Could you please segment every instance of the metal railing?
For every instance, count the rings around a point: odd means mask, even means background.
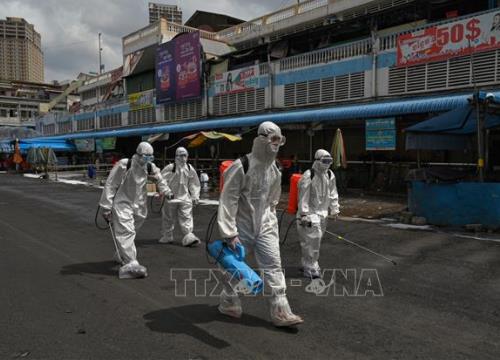
[[[323,63],[327,63],[333,61],[337,61],[342,59],[365,55],[369,54],[372,49],[372,42],[369,38],[350,43],[339,45],[332,47],[286,58],[279,60],[279,70],[284,71]]]
[[[159,23],[159,22],[147,26],[134,32],[129,34],[122,38],[122,42],[123,46],[127,46],[135,42],[147,37],[158,33],[160,28]]]
[[[216,34],[216,38],[223,41],[230,41],[235,36],[240,34],[252,32],[263,26],[273,24],[316,9],[328,5],[331,0],[310,0],[302,3],[293,5],[263,16],[218,32]]]
[[[326,63],[339,60],[364,55],[371,54],[373,46],[371,37],[364,39],[311,52],[290,57],[279,60],[279,70],[282,71],[305,67],[317,64]],[[497,12],[498,8],[494,10],[489,10],[478,13],[465,15],[461,17],[444,20],[416,27],[403,31],[393,33],[379,38],[380,46],[379,50],[384,51],[395,50],[397,46],[397,40],[400,35],[406,34],[417,31],[424,30],[431,27],[438,26],[457,21],[477,16],[491,12]]]
[[[218,40],[216,37],[216,33],[207,31],[201,30],[187,26],[167,21],[166,22],[167,27],[166,29],[167,31],[176,33],[189,32],[198,32],[200,33],[200,37],[203,38],[211,40]]]
[[[102,164],[95,165],[97,164],[89,164],[69,165],[65,165],[49,166],[49,168],[57,168],[57,171],[61,172],[65,171],[74,172],[87,171],[89,166],[92,166],[96,168],[96,171],[108,171],[115,165],[111,164],[102,163]]]

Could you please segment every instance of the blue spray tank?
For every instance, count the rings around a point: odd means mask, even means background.
[[[239,281],[237,290],[256,295],[262,292],[263,288],[263,282],[257,273],[244,262],[245,256],[245,248],[240,244],[236,244],[236,252],[230,249],[224,241],[220,240],[215,240],[207,245],[208,252],[231,276]]]

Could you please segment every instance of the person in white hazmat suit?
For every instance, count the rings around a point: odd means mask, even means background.
[[[196,171],[192,165],[187,162],[188,158],[188,152],[183,146],[176,149],[175,163],[167,165],[162,171],[162,176],[167,182],[174,194],[175,200],[170,202],[166,202],[162,209],[162,236],[159,241],[161,243],[171,243],[174,241],[173,234],[176,220],[178,220],[181,232],[183,233],[182,246],[194,246],[199,244],[201,240],[193,234],[193,205],[199,204],[200,190],[200,182]]]
[[[337,190],[335,177],[332,171],[329,169],[333,162],[333,160],[329,152],[320,148],[315,154],[315,160],[311,169],[306,171],[302,176],[298,184],[298,193],[297,228],[299,235],[302,253],[302,267],[303,275],[308,278],[315,279],[321,277],[319,263],[320,247],[322,238],[326,229],[328,214],[338,216],[339,210],[338,194]]]
[[[276,215],[276,207],[279,201],[281,192],[281,174],[275,162],[279,147],[285,144],[285,139],[277,125],[271,122],[263,122],[258,129],[258,136],[254,139],[252,152],[246,156],[248,168],[245,172],[243,158],[235,161],[224,173],[224,185],[220,198],[217,218],[220,232],[230,248],[234,249],[237,243],[241,243],[246,249],[254,251],[259,271],[263,271],[264,285],[271,290],[270,303],[270,313],[272,322],[276,326],[290,326],[302,323],[302,318],[292,313],[286,295],[286,284],[281,265],[278,222]],[[237,293],[229,282],[229,274],[223,280],[224,290],[221,295],[219,309],[220,313],[237,318],[241,317],[242,313],[241,303]]]
[[[115,257],[122,265],[119,270],[119,279],[147,277],[147,269],[138,263],[135,242],[136,232],[142,225],[147,216],[147,183],[148,177],[156,182],[158,192],[168,198],[172,198],[173,194],[162,176],[160,170],[152,163],[154,159],[153,148],[148,142],[141,142],[138,146],[136,152],[131,159],[122,159],[115,164],[108,177],[101,196],[99,204],[103,211],[103,216],[106,220],[111,222],[118,252]]]

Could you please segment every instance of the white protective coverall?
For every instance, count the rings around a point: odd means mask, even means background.
[[[209,178],[208,174],[204,171],[202,170],[200,174],[200,181],[202,189],[204,192],[208,191],[208,186]]]
[[[174,172],[174,164],[167,165],[162,171],[162,176],[167,182],[174,195],[174,200],[170,201],[166,201],[162,209],[162,236],[159,241],[161,243],[170,243],[174,241],[173,236],[175,221],[178,220],[183,237],[182,242],[183,246],[191,246],[199,244],[201,240],[193,234],[193,204],[195,205],[199,202],[200,192],[200,182],[197,173],[193,166],[187,163],[188,153],[185,148],[181,147],[176,149],[175,166]]]
[[[335,177],[332,171],[329,170],[332,162],[331,156],[326,150],[318,149],[315,155],[315,160],[312,167],[314,174],[311,181],[311,170],[307,170],[300,179],[298,186],[298,192],[297,229],[299,234],[302,253],[302,264],[304,276],[314,278],[320,277],[320,268],[318,263],[321,240],[326,229],[328,214],[337,215],[339,212],[338,196]]]
[[[171,191],[162,177],[159,169],[151,162],[154,158],[152,146],[146,142],[141,142],[137,148],[136,153],[132,157],[130,167],[127,171],[128,159],[123,159],[116,163],[109,175],[103,190],[99,204],[105,217],[112,220],[112,225],[117,244],[119,258],[122,263],[119,274],[121,278],[141,277],[146,275],[145,269],[137,261],[137,253],[135,243],[136,230],[140,228],[147,216],[147,183],[148,177],[147,162],[151,163],[152,172],[151,176],[156,183],[159,193],[170,196]]]
[[[224,173],[224,186],[220,198],[218,213],[218,222],[220,234],[231,244],[240,240],[246,249],[254,251],[258,267],[263,273],[265,287],[271,290],[270,303],[271,319],[276,326],[286,326],[298,324],[304,322],[300,317],[292,313],[286,295],[286,285],[281,263],[279,242],[278,223],[276,215],[276,207],[280,200],[281,188],[281,174],[275,162],[279,147],[284,144],[285,139],[281,134],[280,128],[272,122],[263,122],[258,129],[258,135],[254,140],[252,151],[248,156],[248,169],[245,173],[241,160],[236,160]],[[219,309],[221,313],[237,318],[241,316],[242,311],[240,299],[226,277]]]

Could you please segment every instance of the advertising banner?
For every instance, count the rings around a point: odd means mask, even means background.
[[[163,44],[157,47],[156,56],[156,68],[155,81],[157,94],[156,101],[159,104],[186,100],[201,97],[201,63],[200,54],[201,48],[199,34],[198,32],[181,34],[171,41]]]
[[[133,93],[128,95],[128,99],[130,108],[130,110],[137,110],[146,109],[154,107],[153,100],[153,94],[154,96],[153,90],[149,90],[143,92]]]
[[[102,153],[104,149],[105,150],[115,150],[116,140],[115,136],[110,138],[104,138],[96,139],[95,142],[96,152],[98,153]]]
[[[108,138],[102,138],[101,140],[102,148],[105,150],[114,150],[116,146],[116,137],[112,137]]]
[[[94,139],[76,139],[74,140],[75,146],[78,152],[91,152],[95,151],[95,143]]]
[[[199,32],[194,32],[179,36],[174,39],[175,47],[176,73],[176,98],[178,101],[198,97],[201,95],[200,73],[201,68],[200,63],[200,47]]]
[[[397,66],[404,66],[412,65],[434,61],[439,61],[448,59],[454,57],[468,55],[474,52],[484,51],[500,47],[500,11],[485,14],[470,18],[432,27],[413,33],[399,35],[397,43]]]
[[[156,100],[157,104],[167,103],[175,101],[175,69],[174,48],[174,44],[172,41],[160,45],[157,49],[156,56],[156,74],[155,78],[156,84]]]
[[[215,74],[214,84],[213,84],[216,95],[220,95],[224,94],[237,92],[244,91],[248,89],[253,89],[258,87],[259,66],[253,66],[248,68],[240,69],[235,70],[219,74]]]

